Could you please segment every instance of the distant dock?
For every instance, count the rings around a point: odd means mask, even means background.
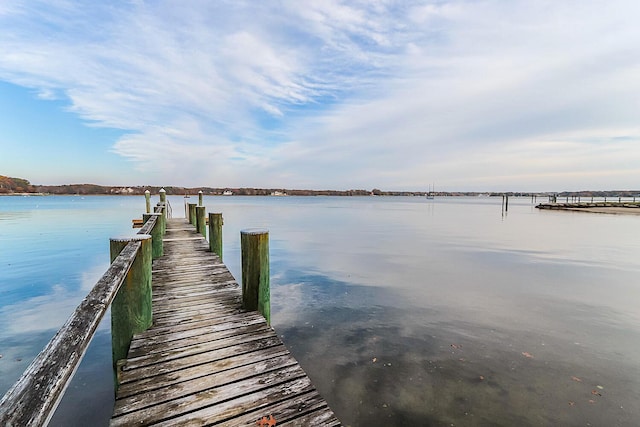
[[[623,214],[640,215],[640,202],[635,202],[635,197],[633,202],[627,201],[587,202],[577,202],[543,203],[536,205],[536,208],[547,210],[562,210],[594,213],[617,214]]]

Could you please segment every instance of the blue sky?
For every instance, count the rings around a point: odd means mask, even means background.
[[[37,184],[94,183],[108,185],[161,185],[278,188],[424,190],[434,183],[437,189],[455,191],[550,191],[592,189],[640,189],[640,3],[635,0],[552,1],[492,0],[465,1],[321,0],[242,1],[132,1],[6,0],[0,3],[0,174],[25,178]]]

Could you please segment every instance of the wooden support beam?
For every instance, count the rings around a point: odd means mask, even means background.
[[[267,230],[259,229],[248,229],[241,231],[242,294],[243,308],[247,310],[253,310],[257,311],[263,315],[270,325],[270,293],[269,258],[269,235]]]
[[[209,213],[208,217],[209,235],[209,246],[211,251],[219,256],[222,261],[223,258],[223,239],[222,232],[223,220],[222,213]]]
[[[127,274],[123,284],[113,300],[111,311],[112,354],[116,389],[119,383],[118,378],[118,361],[126,358],[133,335],[147,329],[152,323],[152,292],[151,281],[152,249],[152,235],[139,234],[131,237],[117,238],[110,239],[110,252],[112,263],[129,242],[140,242],[141,246]]]

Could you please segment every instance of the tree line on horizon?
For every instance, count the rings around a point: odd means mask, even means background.
[[[427,192],[395,191],[385,191],[375,188],[371,190],[358,189],[348,190],[317,190],[273,188],[238,188],[226,187],[222,188],[202,187],[191,188],[175,186],[133,186],[129,187],[107,186],[92,184],[42,185],[33,185],[27,179],[10,177],[0,175],[0,194],[29,193],[34,193],[56,195],[143,195],[147,189],[153,194],[157,194],[161,188],[165,189],[167,195],[182,195],[197,196],[198,192],[202,191],[204,195],[222,195],[229,192],[234,195],[253,196],[267,196],[276,193],[294,196],[371,196],[424,196]],[[435,192],[435,196],[476,196],[480,195],[497,196],[503,195],[529,197],[536,195],[554,194],[558,197],[633,197],[640,196],[640,191],[636,190],[606,191],[545,192],[547,193],[530,192]]]

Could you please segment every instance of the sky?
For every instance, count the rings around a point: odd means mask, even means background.
[[[433,186],[440,191],[515,191],[640,190],[640,2],[636,0],[522,0],[416,1],[373,0],[185,1],[1,0],[0,5],[0,175],[24,178],[35,184],[153,185],[319,189],[368,189],[424,191]]]

